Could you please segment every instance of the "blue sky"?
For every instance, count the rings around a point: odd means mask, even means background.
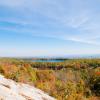
[[[89,54],[100,54],[100,0],[0,0],[0,56],[60,56],[73,55],[80,54],[78,55]]]

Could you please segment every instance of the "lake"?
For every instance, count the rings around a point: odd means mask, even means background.
[[[64,60],[52,59],[44,60],[39,59],[35,60],[30,60],[33,62],[62,62],[66,60]]]

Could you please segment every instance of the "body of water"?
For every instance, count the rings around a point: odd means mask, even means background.
[[[50,59],[46,60],[30,60],[33,62],[62,62],[66,60],[57,60],[53,59]]]

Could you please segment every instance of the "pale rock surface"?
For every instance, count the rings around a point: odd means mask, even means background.
[[[10,79],[6,79],[4,76],[0,75],[0,100],[54,100],[56,99],[48,95],[42,91],[41,90],[29,85],[21,83],[18,83]]]

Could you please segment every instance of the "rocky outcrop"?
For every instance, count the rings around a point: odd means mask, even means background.
[[[0,75],[0,100],[56,100],[54,98],[48,95],[39,89],[36,88],[27,84],[20,83],[16,83],[15,81],[8,79],[7,80],[4,76]]]

